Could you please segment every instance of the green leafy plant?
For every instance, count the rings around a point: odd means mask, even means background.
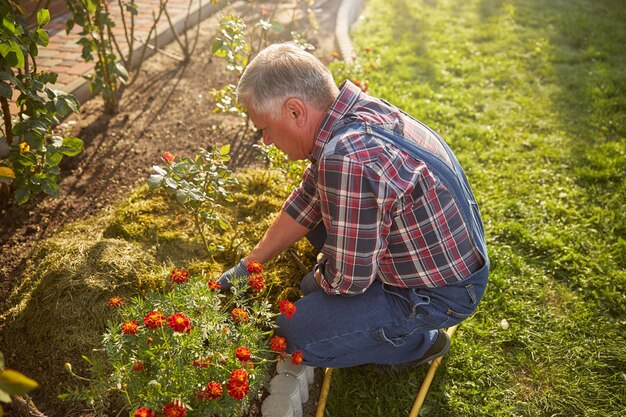
[[[81,38],[78,42],[82,47],[82,57],[86,62],[95,61],[95,72],[87,77],[90,82],[90,91],[95,94],[102,93],[106,112],[113,113],[117,112],[120,86],[128,80],[128,74],[127,70],[114,52],[113,47],[111,31],[115,24],[111,18],[106,3],[96,0],[68,0],[67,5],[72,14],[72,18],[67,21],[65,30],[69,33],[75,24],[82,26]],[[130,8],[131,14],[134,9]]]
[[[368,92],[370,81],[370,76],[372,72],[379,64],[380,60],[380,56],[374,54],[370,48],[363,48],[355,58],[349,61],[339,59],[339,53],[335,52],[333,55],[334,59],[329,65],[329,68],[333,74],[338,83],[344,80],[349,80],[360,88],[363,92]]]
[[[14,195],[18,204],[23,204],[29,200],[31,196],[43,192],[54,197],[59,197],[58,183],[61,171],[59,165],[64,156],[74,156],[82,152],[83,142],[78,138],[53,134],[53,128],[59,124],[59,119],[79,110],[79,102],[72,95],[52,89],[48,85],[56,83],[57,73],[38,71],[36,59],[40,48],[48,45],[48,34],[43,28],[50,20],[49,10],[41,9],[37,12],[37,25],[30,29],[26,22],[24,11],[15,2],[2,2],[0,6],[0,11],[3,17],[0,27],[0,106],[3,119],[5,141],[9,149],[8,158],[0,161],[0,183],[11,184],[14,188]],[[14,106],[18,109],[12,115],[10,101],[16,96]]]
[[[287,359],[285,338],[272,336],[275,317],[281,313],[290,318],[295,312],[295,305],[282,299],[277,310],[264,297],[265,283],[262,275],[263,265],[252,262],[247,269],[251,274],[249,278],[237,277],[230,291],[221,291],[220,285],[204,276],[192,276],[184,269],[171,270],[168,291],[152,291],[143,298],[138,297],[126,302],[120,297],[112,297],[107,304],[116,311],[103,337],[104,351],[106,355],[104,367],[89,358],[94,376],[90,380],[76,375],[69,364],[65,367],[78,378],[90,381],[88,388],[76,390],[63,397],[86,400],[98,413],[105,413],[116,400],[116,406],[129,410],[137,417],[154,416],[157,409],[165,416],[202,416],[221,415],[238,416],[244,413],[252,399],[257,398],[263,382],[269,378],[268,365],[276,359]],[[295,352],[290,356],[293,363],[301,363],[302,353]]]
[[[306,160],[300,160],[296,161],[288,159],[287,155],[282,151],[273,145],[267,145],[260,143],[253,146],[260,150],[261,155],[260,157],[267,160],[269,170],[275,170],[281,173],[287,181],[284,184],[286,188],[292,188],[300,182],[305,169],[309,162]]]
[[[188,213],[192,216],[196,230],[201,238],[211,260],[216,252],[223,249],[209,239],[209,232],[220,229],[227,230],[230,226],[220,213],[220,207],[223,202],[233,202],[230,187],[238,185],[237,180],[232,176],[232,172],[226,164],[230,161],[230,145],[225,145],[220,148],[202,149],[199,154],[192,158],[182,157],[176,163],[174,155],[166,151],[163,155],[163,159],[167,163],[163,166],[152,166],[156,173],[149,176],[148,183],[150,189],[162,189],[174,198],[177,203]]]
[[[231,15],[221,17],[218,34],[212,44],[212,55],[226,60],[226,70],[233,73],[238,77],[242,75],[252,55],[268,45],[268,36],[270,32],[281,33],[283,28],[279,21],[272,17],[276,10],[272,11],[266,7],[262,9],[262,16],[249,33],[247,26],[242,17]],[[220,88],[212,91],[216,105],[215,112],[232,113],[247,117],[244,109],[237,103],[235,85],[229,83]],[[297,39],[302,41],[301,36]]]

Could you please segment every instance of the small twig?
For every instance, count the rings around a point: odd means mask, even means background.
[[[11,406],[18,415],[22,417],[47,417],[41,412],[40,412],[30,398],[31,397],[26,396],[22,397],[22,396],[15,395],[11,397]]]
[[[180,56],[170,52],[163,50],[155,48],[154,46],[147,43],[145,44],[147,48],[154,51],[155,52],[163,55],[172,59],[179,60],[177,61],[184,62],[184,58]],[[138,41],[143,42],[140,38],[136,36],[135,39]]]
[[[12,123],[9,104],[8,99],[4,97],[0,97],[0,104],[3,115],[5,130],[5,139],[8,146],[12,145],[13,138],[12,137]]]
[[[184,58],[184,62],[188,61],[190,57],[188,50],[187,45],[182,42],[179,37],[174,26],[168,11],[166,9],[164,12],[175,39],[175,40],[178,44],[183,52]],[[185,29],[184,33],[186,38],[186,22],[185,25]]]

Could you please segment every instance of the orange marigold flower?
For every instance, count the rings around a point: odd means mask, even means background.
[[[136,371],[141,371],[145,369],[144,364],[138,360],[133,363],[133,370]]]
[[[236,369],[232,371],[230,376],[229,381],[239,383],[247,383],[248,379],[248,374],[246,370],[242,369]]]
[[[236,323],[240,324],[248,321],[249,319],[248,313],[244,310],[240,308],[234,308],[231,313],[231,316]]]
[[[184,333],[189,333],[191,330],[191,324],[189,319],[182,313],[173,313],[168,319],[168,323],[169,327],[173,329],[175,332]]]
[[[248,347],[242,346],[237,348],[236,347],[235,354],[236,357],[239,361],[244,362],[248,361],[251,357],[251,353]]]
[[[270,348],[272,351],[279,352],[283,352],[286,348],[287,347],[286,340],[285,338],[279,336],[275,336],[270,339]]]
[[[303,355],[301,351],[295,351],[295,352],[291,354],[291,363],[295,365],[296,365],[300,364],[303,360]]]
[[[151,311],[145,315],[143,321],[147,327],[152,329],[156,329],[164,325],[166,320],[166,316],[162,313],[158,311]]]
[[[185,283],[188,279],[190,275],[188,271],[181,269],[173,269],[170,274],[170,280],[173,282],[178,284]]]
[[[124,302],[122,297],[116,296],[114,296],[109,299],[107,303],[107,306],[112,307],[120,307],[123,303]]]
[[[197,398],[204,400],[214,400],[218,399],[222,396],[223,390],[221,383],[211,381],[205,387],[198,391]]]
[[[135,320],[131,320],[122,324],[122,330],[124,334],[136,334],[138,331],[138,324]]]
[[[264,279],[262,275],[251,275],[248,281],[248,285],[253,291],[258,292],[262,291],[265,287],[265,284]]]
[[[162,155],[163,159],[169,164],[170,164],[174,161],[175,157],[174,155],[167,151],[164,151]]]
[[[232,397],[238,400],[242,399],[246,396],[249,391],[249,384],[245,383],[246,384],[238,384],[230,382],[228,382],[227,387],[228,394]]]
[[[240,400],[244,398],[247,394],[249,390],[248,377],[247,371],[243,369],[237,369],[232,371],[232,372],[226,387],[229,395],[234,398]]]
[[[279,303],[279,309],[280,313],[284,314],[288,319],[292,318],[294,313],[296,312],[296,305],[291,302],[287,300],[280,300]]]
[[[134,417],[155,417],[155,412],[151,409],[147,407],[141,407],[134,412]]]
[[[182,402],[178,400],[174,400],[164,406],[161,411],[164,417],[185,417],[187,412],[187,408]]]
[[[337,60],[338,59],[340,58],[340,55],[338,51],[333,51],[332,54],[333,59]]]
[[[253,261],[248,264],[247,269],[250,274],[261,274],[263,271],[263,266],[260,262]]]
[[[207,283],[209,289],[214,292],[221,289],[221,284],[220,284],[216,281],[209,281],[208,284]]]

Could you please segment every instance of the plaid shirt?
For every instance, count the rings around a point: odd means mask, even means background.
[[[439,287],[462,280],[481,267],[484,259],[473,245],[461,214],[447,189],[429,170],[423,162],[412,157],[394,146],[361,131],[347,132],[338,137],[333,134],[351,122],[365,122],[380,126],[413,140],[449,164],[447,153],[431,133],[395,107],[381,100],[369,96],[347,80],[341,87],[341,91],[322,124],[300,186],[294,190],[282,208],[298,222],[311,229],[323,220],[328,236],[323,251],[328,260],[321,285],[327,294],[355,295],[364,292],[375,278],[397,287]]]

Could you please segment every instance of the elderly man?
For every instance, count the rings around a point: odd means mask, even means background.
[[[262,133],[263,141],[284,151],[291,160],[308,159],[310,163],[299,187],[294,190],[263,237],[250,253],[219,279],[226,288],[234,276],[246,275],[246,265],[253,261],[266,262],[306,235],[322,255],[313,272],[304,277],[301,287],[305,296],[296,302],[297,312],[291,319],[279,318],[277,333],[286,338],[289,352],[300,350],[307,365],[338,368],[365,364],[418,365],[444,355],[450,347],[449,337],[442,329],[457,324],[475,311],[487,284],[489,264],[480,214],[465,176],[454,155],[436,132],[389,103],[366,94],[349,81],[337,87],[329,70],[314,56],[290,44],[275,44],[260,52],[248,65],[237,87],[238,99],[247,109],[250,119]]]

